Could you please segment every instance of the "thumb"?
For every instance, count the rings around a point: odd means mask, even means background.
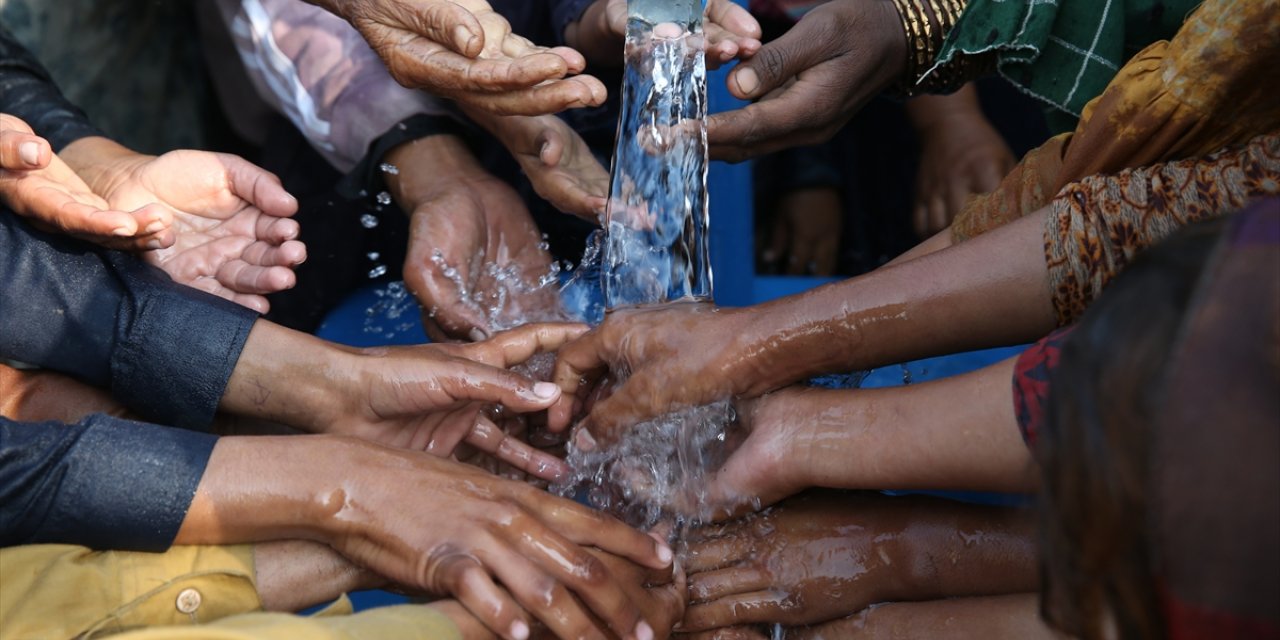
[[[279,178],[272,173],[238,156],[230,154],[218,154],[219,159],[225,168],[233,194],[271,216],[282,217],[292,216],[298,209],[298,201],[285,190]]]
[[[561,390],[555,383],[534,380],[511,371],[459,358],[455,360],[459,365],[452,374],[436,380],[445,392],[457,402],[472,401],[500,404],[513,411],[523,413],[547,409],[561,397]]]
[[[415,3],[404,20],[405,26],[430,40],[440,44],[459,54],[471,58],[477,58],[481,53],[485,44],[484,31],[479,21],[471,11],[453,2],[445,1],[441,2]]]
[[[739,64],[730,75],[728,82],[729,89],[736,97],[746,100],[759,98],[781,86],[788,80],[823,61],[830,56],[828,34],[819,32],[826,28],[818,24],[822,20],[806,16],[781,37],[766,44],[750,59]]]

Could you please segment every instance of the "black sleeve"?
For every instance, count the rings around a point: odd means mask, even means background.
[[[56,153],[72,142],[85,137],[105,135],[92,125],[82,111],[65,99],[47,72],[34,56],[27,50],[0,23],[0,112],[15,116],[25,121],[39,135],[47,139]]]
[[[258,314],[230,302],[173,282],[165,273],[128,254],[105,250],[84,242],[35,230],[13,213],[0,206],[0,357],[59,371],[96,386],[109,389],[116,398],[148,421],[204,430],[210,422]]]
[[[170,546],[182,523],[218,437],[213,435],[129,421],[99,414],[72,425],[57,423],[19,423],[0,417],[0,547],[47,543],[75,544],[97,549],[161,551]]]

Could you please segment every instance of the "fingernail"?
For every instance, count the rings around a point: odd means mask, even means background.
[[[635,633],[637,640],[654,640],[654,633],[652,629],[645,620],[641,620],[636,626]]]
[[[666,565],[671,563],[674,557],[673,552],[667,545],[659,543],[657,547],[657,553],[659,560],[663,562]]]
[[[146,248],[152,250],[157,250],[162,248],[162,244],[159,239],[154,239],[146,242]]]
[[[740,67],[735,74],[735,78],[739,88],[744,95],[753,95],[758,88],[760,83],[758,75],[751,67]]]
[[[464,50],[470,49],[475,37],[473,33],[469,29],[462,25],[458,25],[454,30],[455,42],[459,43],[460,47]]]
[[[35,166],[39,163],[39,146],[37,142],[29,141],[19,145],[19,155],[22,161],[28,165]]]
[[[559,388],[556,384],[549,382],[537,382],[533,388],[535,395],[541,398],[548,399],[555,397],[559,392]]]
[[[133,235],[133,232],[126,227],[119,227],[112,231],[113,235],[118,236],[125,237]]]
[[[159,231],[165,227],[164,221],[157,220],[150,223],[145,229],[145,233],[153,233]]]
[[[471,341],[476,342],[480,342],[486,340],[488,337],[485,331],[479,328],[472,328],[468,335]]]
[[[511,636],[517,640],[526,640],[529,636],[530,630],[527,624],[522,621],[517,621],[512,623],[510,630]]]
[[[580,429],[574,438],[576,447],[580,450],[586,452],[595,451],[597,444],[594,438],[587,429]]]
[[[550,147],[550,143],[545,142],[541,145],[539,155],[539,159],[545,163],[546,163],[546,155],[548,154]]]

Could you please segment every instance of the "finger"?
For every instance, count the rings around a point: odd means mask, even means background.
[[[469,58],[474,58],[482,53],[485,43],[485,36],[481,23],[473,13],[464,6],[451,2],[428,2],[424,3],[382,3],[383,8],[390,7],[398,11],[396,18],[410,30],[448,48],[453,52]]]
[[[814,245],[811,238],[807,238],[798,233],[792,235],[790,243],[790,252],[788,266],[788,275],[802,275],[808,272],[810,263],[813,258],[813,253]]]
[[[820,29],[815,20],[802,20],[780,37],[761,47],[752,58],[738,65],[730,74],[727,85],[735,97],[746,100],[758,98],[780,86],[789,79],[824,60],[830,55],[828,42],[816,32]]]
[[[790,147],[821,142],[833,131],[838,130],[853,114],[840,112],[834,102],[827,100],[816,100],[811,86],[798,83],[792,89],[776,97],[751,104],[739,109],[714,114],[707,119],[707,139],[712,159],[737,162]]]
[[[510,368],[523,363],[535,355],[555,351],[570,341],[580,337],[590,329],[587,325],[572,323],[540,323],[521,327],[498,333],[487,341],[468,346],[463,353],[470,359],[496,367]]]
[[[251,265],[266,267],[278,266],[283,267],[292,267],[305,262],[307,254],[305,245],[298,241],[290,240],[278,246],[273,246],[265,242],[255,242],[245,249],[241,258],[247,263]]]
[[[258,295],[231,293],[228,295],[222,296],[241,306],[252,310],[260,314],[265,314],[269,312],[270,308],[269,302],[265,297]],[[220,291],[226,292],[226,288],[220,288]]]
[[[592,76],[580,75],[544,83],[531,88],[510,91],[503,93],[458,93],[451,96],[457,101],[501,115],[520,115],[531,116],[551,114],[569,109],[598,106],[607,99],[607,91],[601,81]]]
[[[514,372],[461,358],[454,358],[455,366],[448,376],[436,378],[431,382],[438,385],[458,404],[468,401],[475,401],[487,403],[498,403],[513,411],[521,413],[546,409],[560,397],[561,389],[551,382],[536,381]]]
[[[762,30],[759,23],[746,8],[727,0],[710,0],[707,4],[706,12],[710,22],[714,23],[736,37],[759,40],[762,36]]]
[[[928,204],[918,199],[913,209],[912,220],[913,229],[918,236],[926,238],[929,234],[929,221]]]
[[[749,567],[736,567],[714,571],[692,574],[689,578],[689,597],[692,602],[706,603],[737,594],[754,592],[768,588],[771,584],[771,577],[768,573],[757,568]]]
[[[542,51],[517,58],[471,58],[443,48],[432,42],[414,40],[397,45],[391,53],[392,60],[389,66],[401,84],[417,88],[426,88],[445,95],[486,94],[498,95],[507,92],[529,89],[544,82],[564,78],[568,72],[568,65],[562,56]]]
[[[681,637],[690,640],[769,640],[769,636],[763,633],[748,627],[728,627],[689,634]],[[790,631],[786,636],[790,638]]]
[[[264,213],[258,215],[255,224],[255,234],[258,239],[277,244],[296,239],[300,233],[300,226],[298,222],[290,218],[278,217]]]
[[[277,266],[265,267],[250,264],[240,259],[228,261],[220,266],[216,274],[217,281],[225,287],[237,293],[256,295],[271,294],[291,288],[296,284],[296,276],[290,268]]]
[[[485,559],[497,578],[506,586],[519,604],[540,621],[558,638],[605,639],[606,635],[598,628],[582,605],[554,575],[564,575],[562,568],[554,567],[550,570],[536,566],[546,552],[539,544],[519,544],[514,545],[521,553],[516,553],[505,546],[486,552]],[[531,538],[536,534],[528,532],[518,540]],[[547,543],[543,536],[537,537],[539,543]],[[568,558],[558,558],[564,562]]]
[[[36,170],[48,166],[53,157],[52,148],[46,140],[31,133],[12,129],[0,129],[0,169],[18,171]]]
[[[982,163],[978,168],[974,183],[974,193],[988,193],[996,190],[999,186],[1007,170],[1003,162],[995,163]]]
[[[452,595],[487,627],[503,638],[523,640],[529,636],[529,623],[522,609],[509,594],[497,586],[476,560],[468,556],[456,555],[442,561],[437,568],[438,582],[444,589],[434,589],[432,584],[422,585],[428,589],[443,591]]]
[[[949,220],[947,199],[941,194],[935,194],[930,202],[929,211],[929,233],[932,234],[937,232],[946,227],[948,218]]]
[[[639,625],[649,626],[604,562],[583,548],[555,535],[549,529],[541,539],[526,535],[518,537],[521,552],[528,557],[560,583],[567,601],[574,602],[569,590],[597,617],[606,624],[620,637],[642,637]],[[561,633],[560,637],[584,637],[576,633]],[[587,628],[592,627],[589,617],[583,616]],[[647,637],[653,637],[652,628],[648,629]]]
[[[571,472],[569,466],[562,460],[548,453],[541,451],[518,439],[509,435],[488,419],[481,417],[465,439],[468,444],[526,473],[541,479],[553,482],[566,478]]]
[[[134,215],[127,212],[103,209],[76,201],[63,191],[50,187],[41,187],[32,199],[39,201],[36,206],[15,205],[15,209],[21,213],[54,226],[63,232],[96,241],[127,239],[139,233],[138,221]]]
[[[585,546],[593,546],[610,553],[627,558],[636,563],[655,569],[670,569],[674,556],[670,547],[662,541],[640,532],[601,512],[545,493],[536,493],[537,508],[535,512],[558,532],[571,542]]]
[[[547,167],[555,167],[559,165],[564,151],[565,143],[563,138],[559,132],[553,129],[545,129],[539,135],[536,142],[539,148],[539,160]]]
[[[690,545],[683,563],[684,569],[692,576],[701,573],[718,570],[728,567],[744,559],[748,559],[753,546],[749,539],[744,539],[744,535],[732,535],[724,537],[711,539],[701,543]]]
[[[229,154],[215,154],[226,170],[231,190],[235,195],[248,202],[270,216],[287,217],[295,214],[298,207],[297,200],[285,190],[279,178],[273,174],[237,156]],[[261,233],[258,237],[267,237]]]
[[[562,398],[548,411],[548,428],[554,432],[562,432],[568,427],[572,419],[573,402],[578,393],[590,388],[592,382],[599,379],[607,369],[606,362],[604,358],[602,336],[597,330],[585,334],[578,339],[562,347],[558,352],[553,381],[563,392]]]
[[[795,606],[788,603],[785,595],[771,591],[758,591],[749,593],[733,595],[708,603],[691,605],[686,611],[682,626],[685,631],[696,631],[736,625],[745,625],[772,622],[783,622],[783,617]]]

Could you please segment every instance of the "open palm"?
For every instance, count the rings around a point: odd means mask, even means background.
[[[121,161],[111,177],[94,188],[114,208],[132,210],[149,203],[159,203],[173,211],[174,245],[145,254],[145,259],[166,271],[175,281],[212,293],[264,313],[269,307],[264,295],[291,288],[296,281],[292,268],[306,259],[305,245],[295,240],[300,226],[288,217],[296,213],[297,201],[285,191],[275,176],[236,156],[198,151],[174,151],[158,157],[136,155]]]

